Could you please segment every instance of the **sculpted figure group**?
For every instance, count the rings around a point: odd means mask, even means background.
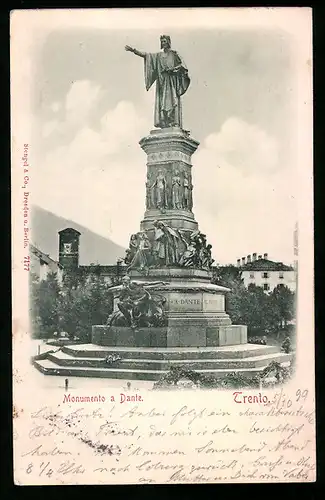
[[[125,262],[129,269],[137,269],[141,272],[148,272],[150,267],[169,267],[173,266],[180,267],[192,267],[209,270],[214,262],[211,255],[211,250],[212,246],[206,242],[206,236],[199,231],[194,231],[188,236],[185,231],[173,228],[161,221],[154,221],[154,235],[150,240],[145,230],[131,235],[129,247],[126,252]]]
[[[151,326],[155,327],[164,326],[165,322],[165,313],[164,306],[166,299],[161,295],[150,291],[150,288],[158,284],[163,284],[163,282],[143,283],[139,283],[135,281],[131,281],[129,277],[125,276],[122,280],[122,285],[113,288],[119,289],[118,301],[117,304],[118,309],[110,315],[107,321],[107,325],[112,326],[128,326],[134,329],[141,327],[146,327]]]
[[[156,176],[153,181],[150,177],[146,185],[147,189],[147,209],[158,209],[162,211],[165,209],[175,209],[192,210],[192,191],[193,187],[190,180],[189,174],[185,171],[182,176],[180,170],[176,169],[175,170],[170,181],[166,177],[162,169],[159,169]]]

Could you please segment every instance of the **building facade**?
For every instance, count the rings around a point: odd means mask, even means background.
[[[49,272],[57,273],[58,279],[62,281],[63,272],[63,268],[61,264],[50,257],[39,249],[34,245],[30,243],[30,271],[40,280],[46,279]]]
[[[67,228],[59,232],[59,261],[53,259],[47,254],[43,252],[34,245],[30,244],[30,271],[41,280],[45,279],[50,272],[56,272],[59,280],[61,282],[65,273],[70,272],[74,274],[78,274],[83,277],[86,277],[92,273],[98,273],[110,285],[116,284],[126,273],[126,267],[123,263],[123,259],[117,260],[116,265],[102,265],[98,264],[86,265],[79,265],[79,252],[80,232],[72,228]]]
[[[252,284],[263,288],[266,293],[271,292],[279,285],[284,285],[294,292],[296,291],[296,273],[294,267],[283,263],[270,260],[267,253],[260,255],[254,253],[252,254],[237,260],[237,266],[241,271],[242,278],[246,287]]]
[[[67,228],[59,232],[59,263],[65,273],[69,271],[84,277],[93,272],[98,273],[109,285],[113,285],[119,282],[120,278],[126,274],[126,267],[121,259],[116,261],[116,265],[102,265],[98,264],[88,265],[79,265],[80,232],[72,228]]]

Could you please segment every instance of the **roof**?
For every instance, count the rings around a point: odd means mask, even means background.
[[[66,234],[64,233],[71,234],[76,234],[80,236],[82,234],[79,231],[73,228],[66,228],[57,232],[60,234]]]
[[[284,263],[280,262],[275,262],[270,260],[264,259],[258,259],[256,260],[245,264],[241,266],[240,265],[240,270],[243,271],[247,270],[248,271],[292,271],[295,269],[291,266],[285,265]]]
[[[56,261],[40,250],[35,246],[32,244],[30,244],[29,247],[31,252],[37,257],[45,263],[49,265],[53,265],[54,264],[60,268],[62,268],[62,266]]]

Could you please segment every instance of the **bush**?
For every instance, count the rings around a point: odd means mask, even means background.
[[[262,336],[255,336],[253,337],[249,337],[248,339],[248,343],[255,344],[263,345],[267,345],[267,338],[266,336],[260,337]]]
[[[40,281],[37,276],[31,274],[30,289],[30,300],[31,322],[32,335],[37,338],[48,338],[59,328],[59,319],[60,285],[56,273],[49,273],[46,279]]]
[[[236,372],[230,373],[223,377],[219,377],[207,376],[195,371],[185,369],[181,366],[171,367],[169,371],[165,374],[154,384],[153,389],[163,389],[175,387],[176,389],[178,382],[182,379],[187,379],[197,386],[204,389],[221,388],[230,389],[247,387],[248,388],[259,388],[261,383],[266,383],[266,379],[271,375],[274,374],[275,384],[281,384],[289,380],[292,374],[292,367],[288,369],[282,366],[277,362],[273,361],[261,372],[257,375],[253,377],[248,377]]]
[[[75,275],[70,279],[65,279],[62,283],[58,281],[56,274],[50,273],[45,280],[40,281],[36,279],[32,279],[30,296],[32,316],[32,333],[38,338],[51,338],[55,332],[67,332],[70,338],[78,337],[79,340],[86,342],[90,341],[92,325],[105,324],[107,319],[113,308],[113,297],[109,290],[109,286],[97,272],[91,272],[87,277]]]
[[[287,287],[283,285],[279,285],[270,293],[265,293],[262,287],[254,285],[249,285],[247,289],[244,285],[240,269],[231,265],[216,268],[213,282],[231,289],[226,295],[226,311],[234,324],[243,324],[248,326],[248,333],[250,337],[285,331],[290,328],[295,328],[289,323],[295,318],[295,294]]]
[[[286,337],[282,343],[281,348],[282,351],[286,353],[289,353],[293,351],[290,337]]]

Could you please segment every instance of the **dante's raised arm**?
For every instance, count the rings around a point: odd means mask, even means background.
[[[126,51],[128,51],[132,52],[136,55],[143,58],[145,57],[145,53],[141,52],[136,49],[131,47],[128,45],[126,45],[125,48]]]

